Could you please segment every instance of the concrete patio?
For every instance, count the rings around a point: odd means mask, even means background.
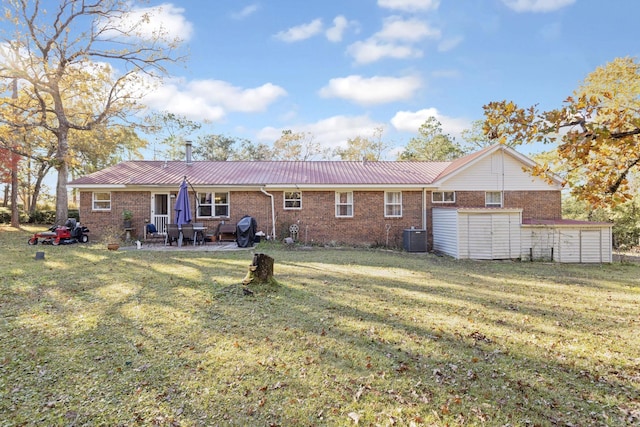
[[[162,241],[150,243],[141,242],[141,247],[139,250],[154,251],[188,251],[207,252],[230,251],[245,251],[254,249],[254,247],[250,247],[244,248],[238,247],[236,242],[211,242],[204,244],[194,245],[189,243],[178,246],[174,241],[173,245],[165,245]],[[135,242],[131,245],[121,246],[119,250],[138,250]]]

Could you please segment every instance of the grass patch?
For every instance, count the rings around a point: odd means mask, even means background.
[[[108,251],[101,245],[26,246],[31,229],[20,231],[0,228],[0,269],[4,277],[0,290],[0,426],[37,425],[171,425],[192,426],[227,425],[558,425],[632,425],[640,422],[640,267],[635,264],[587,265],[458,261],[429,255],[370,250],[333,249],[293,250],[263,245],[259,249],[274,258],[277,284],[253,288],[254,295],[245,295],[240,284],[254,255],[250,252]],[[35,260],[35,251],[46,251],[45,260]]]

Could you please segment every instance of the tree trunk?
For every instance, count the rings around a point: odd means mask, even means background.
[[[56,156],[56,168],[58,173],[56,191],[56,224],[62,225],[66,222],[68,215],[68,201],[67,184],[69,172],[68,155],[69,148],[68,145],[68,131],[61,130],[57,135],[58,139],[58,146]]]
[[[38,168],[31,198],[30,210],[29,214],[33,215],[37,207],[37,203],[40,196],[43,181],[47,174],[51,168],[51,164],[44,165],[40,164]]]
[[[11,155],[11,164],[12,162],[11,171],[11,226],[18,229],[20,225],[19,222],[18,195],[18,189],[19,185],[18,178],[18,155],[12,152]]]
[[[273,282],[273,277],[274,259],[264,254],[259,253],[254,255],[253,261],[249,268],[249,270],[242,282],[244,285],[255,284],[264,284]]]
[[[18,173],[19,156],[12,150],[10,154],[11,162],[11,227],[19,228],[18,191],[19,186]],[[12,82],[12,99],[16,100],[18,87],[17,79],[14,78]],[[15,134],[13,138],[17,138]]]

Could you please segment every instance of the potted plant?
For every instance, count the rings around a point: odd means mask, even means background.
[[[131,210],[126,209],[122,211],[123,225],[125,229],[130,228],[131,228],[132,224],[132,222],[133,214]]]
[[[112,225],[105,228],[101,234],[102,240],[106,245],[108,250],[118,250],[122,241],[122,230],[117,227]]]

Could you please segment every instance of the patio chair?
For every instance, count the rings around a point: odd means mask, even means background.
[[[164,233],[159,233],[154,223],[150,223],[145,226],[144,242],[149,244],[157,242],[164,241],[165,237]]]
[[[218,226],[217,237],[217,242],[228,241],[236,241],[236,223],[228,223],[222,224],[221,222]]]
[[[192,224],[183,224],[181,230],[182,228],[183,244],[186,240],[186,242],[192,242],[195,246],[195,234],[194,225]]]
[[[204,245],[205,243],[205,236],[206,228],[202,222],[193,222],[194,234],[194,241],[196,244],[200,244]]]
[[[167,224],[166,236],[165,241],[165,245],[166,247],[167,243],[171,246],[173,241],[177,242],[180,236],[180,229],[179,229],[177,224]]]

